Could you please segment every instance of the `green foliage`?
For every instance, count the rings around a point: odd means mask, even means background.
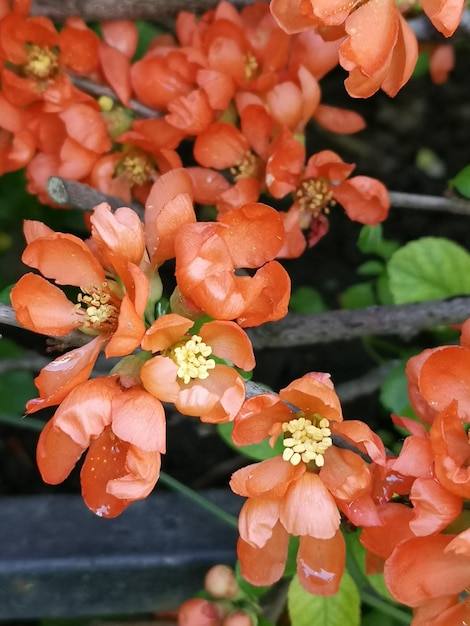
[[[343,575],[338,593],[333,596],[325,597],[310,594],[301,586],[297,576],[293,578],[288,590],[288,610],[292,626],[312,626],[317,624],[323,626],[360,626],[360,600],[358,590],[354,581],[346,570]]]
[[[408,399],[407,384],[407,379],[405,373],[405,368],[407,359],[403,358],[387,375],[382,384],[380,394],[380,400],[385,409],[389,412],[408,417],[413,417],[414,413],[411,407]]]
[[[382,224],[375,226],[365,226],[361,229],[358,240],[358,249],[364,254],[372,254],[380,257],[385,260],[389,259],[393,253],[397,250],[399,246],[398,242],[390,240],[385,240],[383,237],[383,229]]]
[[[0,375],[0,397],[2,400],[1,411],[7,414],[23,415],[26,402],[37,395],[37,391],[34,385],[33,376],[29,371],[17,370],[15,371],[10,371]]]
[[[318,313],[327,310],[327,307],[320,293],[312,287],[303,286],[298,288],[292,293],[289,304],[289,307],[291,311],[299,313]]]
[[[135,24],[138,32],[138,41],[137,48],[132,61],[133,63],[143,57],[153,39],[159,35],[161,35],[163,31],[155,25],[147,21],[141,20],[136,20]]]
[[[377,303],[373,285],[370,281],[369,283],[359,283],[351,286],[345,290],[341,296],[341,305],[343,309],[359,309],[374,305]]]
[[[456,189],[459,193],[465,197],[470,199],[470,164],[460,170],[454,178],[449,181],[449,186]]]
[[[260,443],[247,446],[237,446],[233,443],[231,435],[233,427],[233,423],[223,423],[217,425],[217,430],[219,434],[228,446],[237,451],[241,454],[255,461],[260,461],[277,455],[282,454],[283,448],[282,440],[278,439],[273,448],[269,445],[269,440],[267,439]]]
[[[418,240],[410,242],[395,252],[388,263],[387,268],[391,293],[396,304],[403,304],[450,297],[470,293],[470,254],[463,248],[447,238],[425,237]]]

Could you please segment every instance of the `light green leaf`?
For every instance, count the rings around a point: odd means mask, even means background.
[[[380,392],[380,400],[382,404],[387,411],[401,415],[403,410],[409,404],[407,389],[407,379],[405,373],[405,369],[406,361],[402,361],[392,369],[386,376],[382,384]]]
[[[388,263],[387,269],[390,281],[389,285],[395,304],[402,304],[450,297],[470,293],[470,254],[463,248],[447,238],[425,237],[407,244],[395,252]]]
[[[383,262],[376,260],[372,260],[362,263],[357,269],[357,274],[364,276],[375,276],[380,274],[384,270],[384,266]]]
[[[328,626],[360,626],[360,600],[358,591],[355,583],[346,570],[343,575],[338,593],[333,596],[326,597],[309,594],[301,585],[297,577],[293,578],[288,590],[288,610],[292,626],[311,626],[315,625]]]
[[[360,309],[377,304],[372,283],[359,283],[346,289],[341,296],[341,304],[342,308],[350,310],[353,309]]]
[[[461,170],[460,170],[454,178],[449,181],[449,185],[454,188],[458,190],[461,194],[467,198],[470,198],[470,165],[468,165]]]
[[[321,295],[314,287],[303,286],[298,288],[293,292],[289,303],[289,307],[292,311],[300,313],[313,313],[325,311],[327,308]]]
[[[395,241],[383,239],[383,228],[381,224],[376,225],[378,226],[365,226],[361,229],[358,240],[358,249],[364,254],[374,254],[381,257],[386,261],[398,247],[398,243]]]

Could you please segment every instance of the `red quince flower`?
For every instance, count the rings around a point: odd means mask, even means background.
[[[102,22],[100,25],[103,38],[99,43],[98,56],[99,56],[100,68],[106,81],[118,96],[120,100],[125,106],[129,106],[132,90],[131,79],[130,75],[131,69],[131,60],[136,50],[138,39],[138,33],[136,25],[133,21],[125,20],[114,20],[116,21]]]
[[[34,137],[30,130],[26,127],[26,117],[23,111],[9,103],[7,99],[0,93],[0,118],[1,122],[0,131],[0,174],[7,172],[15,171],[26,166],[34,155],[36,147],[36,142]]]
[[[44,481],[51,484],[57,484],[65,480],[83,453],[89,449],[80,473],[83,498],[88,507],[97,515],[103,517],[115,517],[134,501],[145,498],[151,491],[158,480],[161,462],[160,455],[165,453],[166,426],[163,407],[159,401],[140,387],[122,388],[116,377],[91,379],[75,387],[61,404],[54,416],[46,425],[39,438],[37,449],[37,463]]]
[[[158,354],[143,364],[140,374],[142,383],[147,390],[162,401],[173,402],[178,410],[183,414],[200,417],[203,422],[217,423],[232,420],[240,409],[245,398],[245,386],[242,378],[233,367],[216,362],[212,356],[227,360],[244,370],[250,371],[255,364],[251,343],[245,332],[234,323],[229,321],[214,321],[205,323],[197,330],[197,334],[189,334],[194,322],[180,315],[172,313],[158,318],[146,332],[142,342],[142,348]]]
[[[305,150],[300,146],[294,146],[287,138],[279,137],[290,150],[289,168],[283,167],[284,150],[276,149],[276,158],[269,158],[266,173],[266,182],[270,193],[276,197],[282,197],[292,191],[294,195],[294,203],[286,213],[282,214],[286,231],[286,244],[278,256],[289,258],[299,256],[307,246],[300,231],[309,229],[308,245],[313,247],[328,230],[327,216],[331,207],[339,202],[350,219],[364,224],[375,225],[384,220],[387,216],[390,204],[386,188],[379,180],[364,176],[348,177],[354,169],[354,165],[345,163],[334,152],[325,150],[311,156],[303,169]]]
[[[238,547],[242,575],[251,583],[259,585],[272,584],[283,575],[289,535],[300,536],[300,546],[297,558],[297,570],[301,584],[312,593],[327,595],[336,594],[344,567],[344,540],[339,530],[340,518],[337,502],[356,502],[370,492],[372,482],[369,471],[364,461],[352,451],[333,447],[332,434],[340,434],[380,463],[385,463],[385,452],[380,440],[366,425],[359,422],[343,422],[340,403],[327,374],[311,373],[295,381],[280,392],[279,398],[271,394],[263,394],[247,400],[235,420],[232,436],[237,446],[258,443],[270,435],[272,446],[281,434],[284,450],[281,456],[274,457],[235,472],[230,483],[232,490],[248,499],[243,506],[239,518],[240,537]]]
[[[0,20],[0,49],[4,64],[1,75],[3,93],[15,105],[23,106],[39,100],[46,101],[51,112],[61,110],[64,105],[73,102],[77,92],[67,75],[66,71],[81,75],[89,74],[98,64],[98,50],[99,40],[96,34],[81,21],[74,18],[67,21],[65,26],[59,33],[50,20],[42,16],[27,17],[23,11],[12,11]]]
[[[143,227],[134,212],[127,208],[122,208],[112,217],[109,206],[99,205],[91,219],[95,236],[96,256],[85,243],[75,236],[52,231],[40,223],[26,222],[25,232],[28,243],[22,257],[24,263],[40,271],[46,278],[29,272],[21,277],[11,292],[11,300],[18,320],[27,330],[60,338],[74,329],[79,329],[89,335],[97,336],[92,344],[75,350],[60,358],[42,371],[38,379],[40,391],[48,395],[27,405],[30,411],[61,402],[69,390],[72,381],[79,382],[89,374],[102,346],[106,343],[106,356],[125,356],[138,347],[145,331],[143,317],[149,292],[149,279],[139,266],[144,252]],[[79,288],[76,304],[72,302],[57,285],[69,285]],[[45,279],[53,279],[56,285]]]
[[[290,282],[288,274],[280,264],[274,260],[283,243],[284,229],[278,212],[260,202],[242,206],[223,215],[218,223],[199,223],[183,225],[176,234],[175,242],[176,260],[176,276],[179,288],[184,297],[213,318],[230,320],[235,318],[243,328],[282,318],[287,312],[287,306],[290,293]],[[237,268],[257,269],[253,276],[241,276],[234,273]]]

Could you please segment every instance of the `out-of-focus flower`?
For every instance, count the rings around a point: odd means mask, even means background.
[[[242,406],[245,396],[245,388],[243,380],[239,373],[231,366],[218,362],[214,358],[223,359],[246,371],[251,371],[255,364],[251,343],[245,332],[235,323],[228,321],[214,321],[203,324],[196,334],[188,334],[195,322],[174,313],[159,317],[147,331],[142,341],[142,348],[158,354],[144,363],[140,373],[142,383],[147,390],[162,401],[173,402],[178,410],[183,414],[200,417],[201,421],[214,423],[232,420]]]
[[[140,387],[122,388],[116,376],[86,381],[74,388],[62,403],[40,434],[37,449],[38,466],[45,483],[57,484],[65,480],[83,453],[88,450],[80,475],[83,498],[88,507],[97,515],[103,517],[116,517],[133,501],[143,499],[151,492],[159,477],[161,461],[160,456],[166,450],[166,431],[164,411],[161,402]]]

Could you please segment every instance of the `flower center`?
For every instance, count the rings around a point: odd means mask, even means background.
[[[209,370],[214,369],[215,365],[214,359],[207,358],[212,354],[212,348],[203,342],[201,337],[197,335],[193,335],[188,339],[184,338],[166,350],[162,351],[162,355],[171,358],[178,367],[177,376],[183,380],[184,384],[188,384],[191,379],[198,379],[203,380],[209,377]]]
[[[259,68],[258,62],[256,58],[252,52],[247,52],[244,58],[245,62],[244,69],[244,77],[246,81],[251,80],[257,76]]]
[[[246,151],[241,161],[235,166],[230,168],[230,171],[233,176],[235,182],[243,178],[252,177],[259,178],[260,172],[260,159],[250,151]]]
[[[56,52],[47,46],[40,46],[36,44],[32,44],[28,46],[28,57],[26,62],[23,66],[23,71],[26,76],[41,79],[45,79],[53,77],[57,72],[59,66],[58,61],[58,56]]]
[[[315,219],[322,211],[326,214],[330,213],[328,209],[337,203],[333,198],[333,191],[327,178],[323,176],[316,178],[308,178],[304,180],[295,192],[295,200],[299,203],[301,211],[310,212]]]
[[[302,412],[297,412],[297,417],[287,422],[283,423],[282,428],[284,435],[283,444],[285,448],[282,455],[283,459],[294,465],[298,465],[301,461],[307,465],[312,462],[318,468],[324,466],[324,454],[328,448],[332,446],[331,432],[329,428],[329,421],[317,413],[307,419]]]
[[[143,152],[136,150],[130,150],[122,160],[120,164],[121,167],[126,173],[131,182],[136,185],[142,185],[151,179],[154,169],[148,156]]]
[[[119,312],[113,297],[109,290],[107,282],[103,282],[99,287],[93,285],[87,288],[81,286],[81,293],[78,293],[76,309],[83,311],[83,326],[94,331],[101,331],[108,332],[113,330],[117,325]]]

